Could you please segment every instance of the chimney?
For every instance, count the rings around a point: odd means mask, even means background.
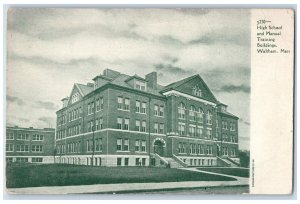
[[[94,88],[94,84],[89,82],[88,81],[87,86]]]
[[[145,78],[147,82],[147,86],[153,88],[153,89],[157,89],[157,72],[152,72],[148,74],[145,76]]]
[[[103,71],[103,75],[109,78],[110,78],[114,79],[120,75],[120,72],[115,71],[110,69],[106,69]]]
[[[61,100],[63,103],[63,108],[67,107],[68,101],[69,101],[69,97],[66,97]]]

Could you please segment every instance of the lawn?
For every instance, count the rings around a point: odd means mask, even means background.
[[[58,186],[79,185],[100,184],[123,183],[137,183],[160,182],[194,181],[230,181],[235,180],[234,178],[189,171],[185,170],[165,168],[137,167],[103,167],[81,166],[62,164],[46,164],[42,165],[35,165],[15,166],[17,165],[7,166],[6,170],[7,183],[6,181],[7,188],[33,187],[44,186]]]
[[[239,168],[226,168],[228,167],[224,168],[220,167],[221,168],[215,167],[217,168],[207,168],[203,167],[205,168],[197,168],[200,170],[207,171],[211,172],[224,174],[229,175],[243,177],[249,177],[249,169]]]

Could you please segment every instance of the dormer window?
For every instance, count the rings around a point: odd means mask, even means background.
[[[193,94],[200,97],[202,96],[202,92],[200,88],[199,88],[197,84],[193,89]]]
[[[226,106],[222,106],[221,109],[221,110],[225,112],[226,110]]]
[[[72,103],[74,103],[78,101],[79,99],[79,94],[78,93],[74,93],[76,94],[72,95]]]
[[[137,81],[136,79],[135,84],[135,88],[139,90],[146,91],[146,83],[141,81]]]

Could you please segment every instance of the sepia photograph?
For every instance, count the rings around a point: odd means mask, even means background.
[[[6,192],[10,194],[162,194],[192,195],[217,194],[248,194],[250,181],[250,131],[251,127],[250,110],[251,80],[251,9],[166,8],[12,8],[7,10],[6,116],[5,162]],[[270,36],[260,36],[257,53],[264,53],[273,43]],[[277,33],[281,31],[278,25]]]

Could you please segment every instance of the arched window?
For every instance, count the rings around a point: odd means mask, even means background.
[[[184,103],[181,102],[178,108],[178,114],[180,119],[185,119],[185,107]]]
[[[198,117],[197,120],[199,123],[203,123],[204,112],[202,108],[200,107],[198,111],[197,116]]]
[[[196,120],[196,116],[195,107],[192,105],[190,108],[189,113],[190,119],[191,121],[195,121]]]
[[[207,117],[206,115],[207,119],[207,124],[210,125],[212,124],[212,114],[210,110],[207,111]]]

